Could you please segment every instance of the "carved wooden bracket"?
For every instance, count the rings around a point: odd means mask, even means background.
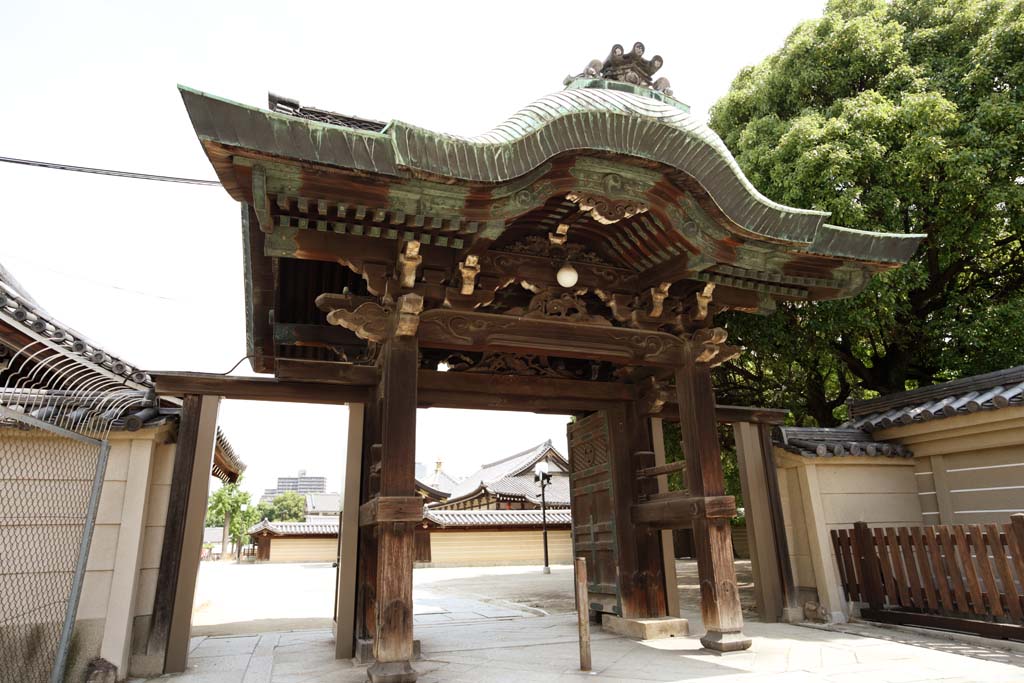
[[[671,285],[671,282],[662,282],[656,287],[650,289],[649,292],[651,300],[651,308],[648,315],[652,318],[660,318],[664,309],[664,303]]]
[[[388,310],[375,302],[364,302],[353,310],[341,308],[336,309],[327,314],[327,320],[330,324],[341,326],[354,332],[359,338],[369,341],[380,343],[385,339],[387,333],[389,314]]]
[[[691,342],[695,361],[699,363],[705,363],[713,367],[721,364],[738,356],[742,351],[741,347],[725,344],[727,333],[725,329],[718,327],[714,328],[706,328],[695,331],[689,338]]]
[[[571,226],[567,223],[560,223],[554,232],[549,234],[549,239],[552,244],[559,245],[564,245],[567,240],[567,234]]]
[[[458,267],[462,278],[460,293],[465,296],[472,295],[476,284],[476,278],[480,271],[479,256],[471,254],[466,257],[465,261],[459,263]]]
[[[422,262],[423,258],[420,254],[420,242],[416,240],[411,240],[406,242],[404,250],[399,256],[396,268],[396,275],[402,288],[411,288],[415,285],[417,269]]]
[[[715,283],[707,283],[702,291],[695,294],[696,300],[696,311],[694,318],[698,320],[706,320],[708,313],[708,308],[711,302],[713,293],[715,288]]]
[[[420,315],[423,309],[423,297],[417,294],[412,293],[401,296],[398,300],[398,315],[396,323],[396,336],[415,336],[419,325]]]
[[[672,399],[672,391],[667,382],[658,381],[655,377],[649,376],[642,381],[639,386],[639,410],[642,416],[656,415],[660,413],[665,403]]]

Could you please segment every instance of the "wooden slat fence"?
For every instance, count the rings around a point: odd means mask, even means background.
[[[846,596],[852,602],[867,603],[861,611],[862,618],[875,621],[910,624],[975,633],[991,637],[1024,640],[1024,514],[1014,514],[1009,524],[983,524],[888,528],[870,528],[863,522],[856,523],[853,529],[838,529],[831,532],[838,567]]]

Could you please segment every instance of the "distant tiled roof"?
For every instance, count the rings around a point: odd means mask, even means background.
[[[851,419],[843,426],[872,431],[891,427],[981,411],[1024,405],[1024,365],[990,373],[969,377],[864,401],[854,402],[851,406]]]
[[[535,482],[532,474],[503,478],[486,487],[488,491],[500,496],[513,497],[521,497],[534,504],[540,504],[541,500],[540,484]],[[570,490],[569,477],[564,475],[553,475],[549,484],[545,488],[544,494],[547,505],[556,506],[568,506],[570,502],[569,494]]]
[[[511,477],[531,471],[533,467],[548,451],[552,451],[556,457],[562,464],[564,469],[568,471],[568,462],[553,446],[550,440],[526,450],[485,465],[471,475],[460,482],[451,493],[451,498],[459,498],[475,491],[481,484],[489,486],[506,477]]]
[[[375,132],[382,132],[387,125],[382,122],[350,116],[311,107],[300,106],[299,101],[268,93],[269,109],[274,112],[285,114],[323,123],[350,128]]]
[[[788,451],[807,457],[874,456],[909,457],[913,454],[905,447],[897,444],[874,441],[870,434],[860,429],[844,428],[805,428],[780,426],[775,428],[773,434],[773,442]]]
[[[265,531],[274,536],[307,536],[311,535],[322,536],[337,536],[339,532],[339,525],[337,520],[319,522],[271,522],[265,519],[248,529],[247,534],[252,535]]]
[[[542,514],[540,510],[435,510],[428,508],[425,512],[425,519],[442,527],[520,526],[540,526],[542,522]],[[548,510],[546,513],[548,526],[571,526],[571,512],[567,510]]]

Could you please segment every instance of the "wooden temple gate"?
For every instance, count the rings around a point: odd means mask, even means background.
[[[348,654],[356,640],[372,647],[371,681],[415,681],[412,600],[414,530],[422,515],[414,487],[416,408],[435,406],[561,413],[578,417],[570,432],[577,549],[587,557],[601,607],[628,619],[669,615],[660,530],[692,525],[696,543],[706,647],[722,650],[747,648],[733,566],[729,520],[736,504],[724,491],[711,369],[739,355],[715,320],[724,311],[767,312],[781,302],[802,302],[852,296],[877,272],[896,267],[912,255],[920,236],[857,232],[826,224],[827,213],[780,206],[756,192],[715,134],[688,115],[688,107],[671,96],[666,79],[652,79],[662,59],[645,59],[640,43],[628,52],[617,45],[605,61],[595,60],[561,92],[541,99],[492,131],[472,139],[437,134],[396,121],[386,124],[304,106],[272,95],[268,112],[184,88],[180,90],[196,132],[223,186],[242,206],[248,348],[253,369],[275,378],[252,379],[156,375],[160,392],[357,404],[347,472],[359,516],[346,501],[341,553],[357,544],[352,586],[339,585],[338,653]],[[671,415],[681,424],[687,491],[656,491],[653,480],[668,471],[654,462],[650,418]],[[354,612],[352,639],[342,628]]]

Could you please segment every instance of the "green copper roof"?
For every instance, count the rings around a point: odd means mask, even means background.
[[[241,105],[184,87],[180,89],[195,129],[203,141],[314,163],[390,176],[426,176],[481,183],[502,183],[525,175],[557,156],[569,153],[604,152],[656,162],[675,169],[696,180],[731,221],[750,237],[787,243],[809,253],[883,263],[903,263],[911,257],[923,236],[851,230],[826,224],[827,212],[788,207],[766,198],[750,183],[720,138],[676,101],[652,90],[640,95],[634,88],[580,87],[586,79],[575,79],[568,89],[540,98],[488,132],[470,138],[437,133],[399,121],[390,122],[381,133],[318,122]]]

